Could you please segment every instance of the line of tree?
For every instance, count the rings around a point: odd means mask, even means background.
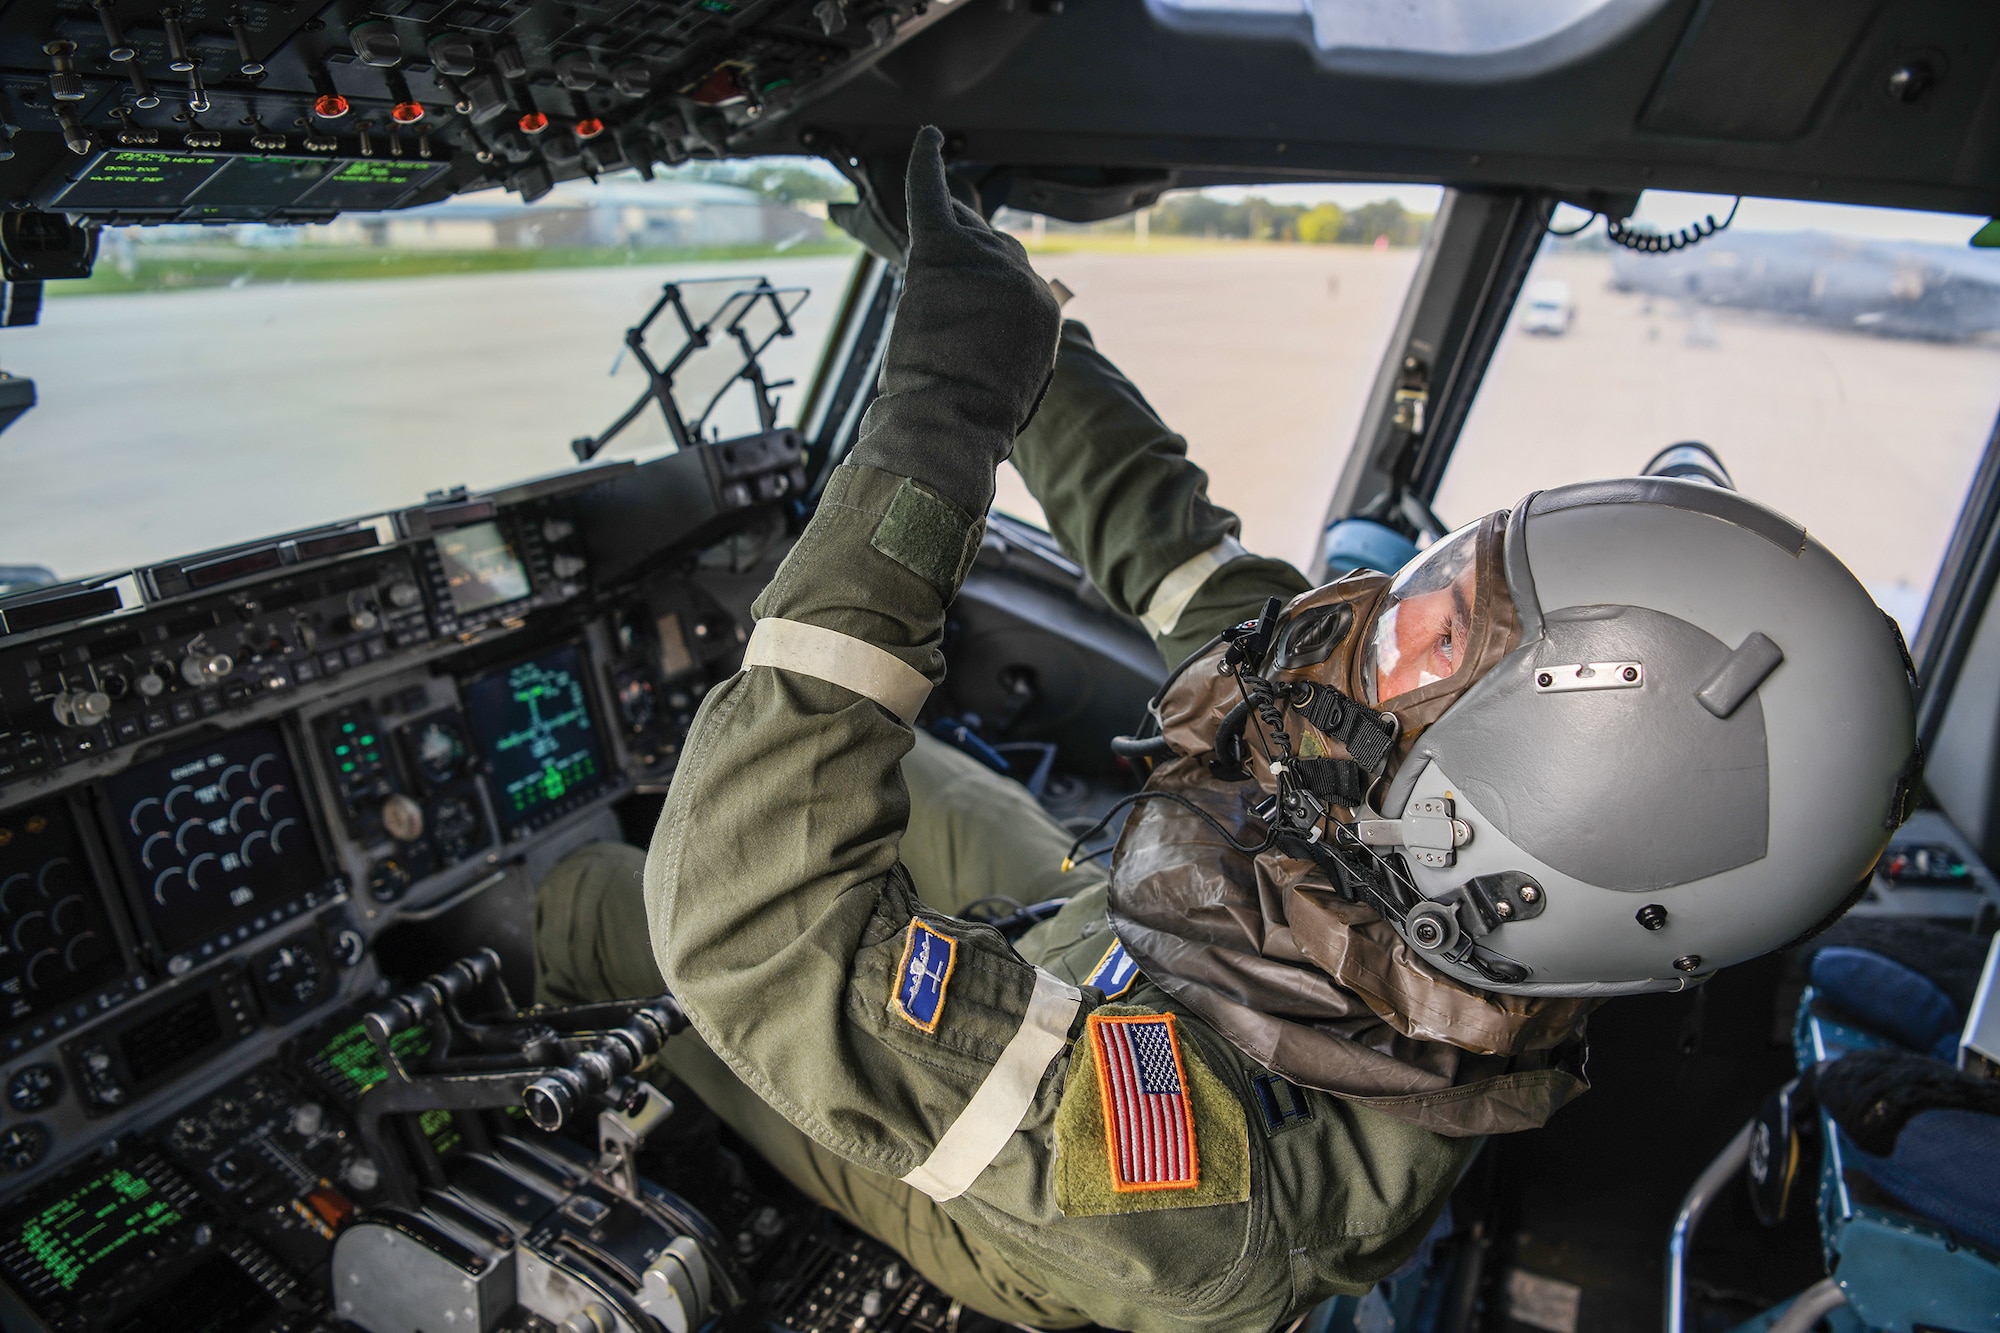
[[[1255,194],[1233,203],[1199,192],[1170,195],[1151,211],[1150,229],[1161,234],[1316,244],[1369,245],[1384,237],[1394,246],[1415,245],[1422,237],[1431,216],[1412,212],[1393,197],[1346,210],[1330,202],[1310,206],[1278,203]]]

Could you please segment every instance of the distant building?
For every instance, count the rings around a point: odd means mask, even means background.
[[[640,181],[636,179],[562,185],[531,205],[498,189],[453,197],[440,203],[395,212],[342,215],[320,233],[328,243],[380,245],[402,249],[685,248],[778,245],[818,239],[824,232],[823,218],[734,185],[691,181]]]

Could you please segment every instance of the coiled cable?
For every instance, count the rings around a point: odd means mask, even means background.
[[[1740,207],[1743,198],[1737,195],[1726,217],[1718,222],[1711,213],[1684,228],[1666,234],[1633,227],[1631,217],[1617,222],[1599,212],[1592,212],[1579,226],[1565,230],[1558,230],[1545,224],[1545,234],[1559,238],[1573,237],[1582,233],[1599,217],[1604,217],[1606,236],[1611,242],[1636,253],[1649,254],[1674,253],[1690,247],[1729,227]]]

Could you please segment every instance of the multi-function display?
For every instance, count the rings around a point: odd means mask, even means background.
[[[0,1239],[0,1254],[10,1277],[28,1291],[62,1293],[78,1290],[106,1267],[121,1265],[129,1248],[161,1237],[182,1227],[186,1218],[144,1174],[117,1164],[86,1178],[28,1213],[11,1216]]]
[[[607,774],[585,686],[581,653],[570,644],[473,681],[465,690],[469,715],[490,770],[499,820],[510,831],[538,826],[575,807],[580,801],[603,787]]]
[[[305,815],[300,789],[277,730],[256,727],[129,770],[106,782],[106,791],[138,900],[161,947],[171,953],[228,933],[270,924],[324,887],[324,870]]]
[[[443,567],[454,610],[460,615],[528,597],[531,591],[527,569],[496,522],[482,522],[440,533],[435,540],[437,552]]]
[[[56,799],[0,815],[0,1030],[13,1028],[125,975],[126,967],[103,902],[86,862],[75,823],[65,802]]]

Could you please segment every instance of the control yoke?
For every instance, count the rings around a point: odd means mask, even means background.
[[[357,1109],[358,1132],[366,1150],[381,1168],[384,1188],[393,1203],[416,1207],[420,1189],[445,1185],[443,1165],[419,1132],[425,1112],[522,1109],[537,1128],[560,1130],[593,1102],[600,1107],[601,1173],[621,1194],[635,1188],[632,1158],[647,1131],[666,1117],[672,1105],[652,1086],[632,1076],[653,1062],[670,1036],[688,1025],[671,995],[560,1008],[517,1009],[500,975],[500,959],[488,948],[454,963],[365,1016],[364,1026],[382,1059],[385,1077],[363,1096]],[[460,1128],[472,1148],[485,1149],[486,1131],[476,1117],[464,1117]]]

